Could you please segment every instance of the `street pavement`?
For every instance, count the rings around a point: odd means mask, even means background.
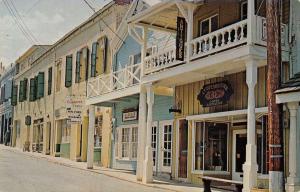
[[[164,192],[169,190],[164,190],[126,181],[104,175],[73,168],[64,166],[50,162],[44,159],[36,158],[9,150],[0,147],[0,192],[154,192]]]

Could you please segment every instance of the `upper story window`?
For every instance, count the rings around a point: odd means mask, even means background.
[[[73,60],[72,55],[68,55],[67,57],[66,55],[66,60],[65,75],[65,87],[69,88],[70,87],[72,86],[72,61]]]
[[[76,62],[75,79],[75,83],[79,83],[84,81],[88,79],[88,72],[89,50],[86,46],[85,48],[84,48],[77,52],[76,57]]]
[[[61,89],[61,60],[59,60],[56,66],[56,90],[55,88],[56,92],[59,92]]]
[[[212,16],[207,18],[201,21],[200,22],[200,26],[199,24],[200,30],[199,28],[200,36],[202,36],[217,30],[219,26],[219,17],[218,15],[214,15]]]
[[[100,38],[97,42],[94,42],[92,46],[91,63],[91,77],[95,77],[99,75],[107,72],[107,52],[108,48],[107,37],[103,36],[105,37]]]
[[[15,68],[16,70],[16,74],[19,74],[20,70],[20,65],[21,64],[17,63]]]

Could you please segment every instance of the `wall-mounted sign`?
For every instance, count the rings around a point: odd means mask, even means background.
[[[181,17],[177,17],[177,26],[176,43],[176,60],[183,61],[184,61],[185,44],[186,34],[186,22],[185,18]]]
[[[66,99],[66,108],[67,116],[69,120],[70,123],[80,123],[82,120],[82,111],[84,100],[82,97],[70,96],[69,95]]]
[[[25,125],[30,126],[31,124],[31,116],[27,115],[26,117],[25,115]]]
[[[204,85],[202,89],[198,95],[197,98],[200,102],[201,105],[205,107],[209,107],[214,106],[227,104],[230,99],[230,98],[233,93],[232,87],[228,81],[223,81],[221,82],[220,82]]]
[[[127,109],[123,110],[122,114],[122,118],[123,122],[128,121],[138,120],[138,110],[133,108],[129,109]]]

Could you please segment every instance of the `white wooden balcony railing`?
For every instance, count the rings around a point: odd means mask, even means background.
[[[182,63],[182,61],[180,61],[176,60],[176,49],[174,48],[170,48],[172,49],[167,49],[163,51],[159,52],[156,53],[145,58],[144,62],[145,64],[144,66],[145,74],[153,73],[154,72],[159,71],[162,69],[171,67],[178,64]]]
[[[244,20],[239,22],[220,29],[206,35],[202,36],[199,37],[191,41],[192,49],[192,55],[191,59],[193,59],[224,50],[247,42],[247,20]]]
[[[141,64],[136,64],[132,65],[129,65],[122,69],[108,74],[101,75],[89,80],[88,82],[87,91],[87,96],[88,98],[92,98],[98,96],[99,96],[116,91],[128,88],[132,86],[138,85],[140,83],[141,69]]]
[[[191,41],[189,45],[191,49],[191,54],[189,58],[192,60],[200,59],[203,57],[234,48],[242,45],[246,45],[248,40],[247,28],[248,24],[248,20],[246,19],[222,28],[210,33],[196,38]],[[171,49],[159,51],[156,53],[145,58],[144,61],[144,74],[146,75],[151,74],[155,72],[163,71],[168,68],[173,67],[180,64],[186,63],[186,61],[178,61],[175,56],[176,50],[175,45]],[[266,46],[266,41],[267,37],[266,32],[266,19],[260,16],[256,16],[255,27],[253,27],[254,32],[253,43],[257,45]],[[287,25],[282,24],[282,50],[288,50],[288,29]]]

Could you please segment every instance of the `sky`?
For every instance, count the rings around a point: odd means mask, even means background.
[[[37,44],[52,44],[54,43],[65,34],[80,24],[93,14],[93,11],[85,4],[84,0],[5,0],[8,1],[12,1],[18,11],[20,16],[36,40]],[[26,38],[18,27],[15,21],[5,5],[4,0],[0,0],[0,61],[6,66],[16,61],[18,57],[22,55],[30,47],[35,43]],[[109,0],[87,0],[96,10],[100,9],[105,4],[109,2]]]

